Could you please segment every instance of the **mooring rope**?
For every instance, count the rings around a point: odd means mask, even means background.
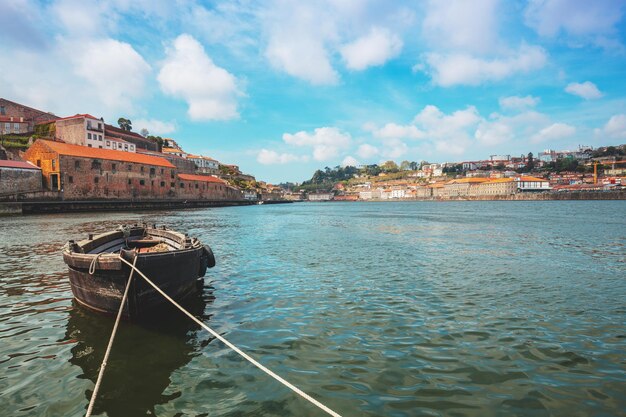
[[[120,260],[128,265],[135,271],[150,285],[165,298],[191,319],[206,330],[223,343],[261,370],[294,392],[318,407],[330,415],[336,417],[341,417],[341,415],[332,410],[309,395],[301,390],[258,362],[247,354],[234,345],[201,321],[181,306],[164,292],[136,267],[132,264],[120,256]]]
[[[99,253],[92,259],[92,260],[90,264],[89,271],[89,275],[93,275],[95,272],[97,265],[98,260],[100,256],[104,254],[103,252]]]
[[[124,293],[120,305],[115,322],[101,366],[99,372],[85,417],[90,417],[97,395],[108,359],[121,317],[124,306],[135,270],[136,270],[135,265],[138,257],[135,255],[132,265],[129,263],[132,267]]]

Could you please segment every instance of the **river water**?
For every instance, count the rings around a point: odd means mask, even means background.
[[[204,291],[195,308],[202,320],[274,371],[344,416],[618,416],[626,410],[626,201],[574,201],[508,202],[314,203],[140,213],[109,213],[8,217],[0,221],[0,416],[75,416],[84,415],[114,320],[85,311],[74,304],[60,250],[65,241],[130,222],[156,222],[194,235],[213,248],[218,265],[207,273]],[[150,325],[121,324],[93,414],[116,416],[315,416],[323,413],[251,365],[174,311],[171,317]]]

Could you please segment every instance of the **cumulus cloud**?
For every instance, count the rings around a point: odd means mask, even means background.
[[[237,103],[237,98],[241,93],[237,85],[237,79],[227,71],[214,63],[197,40],[188,34],[183,34],[174,40],[173,44],[167,49],[165,61],[158,75],[158,80],[163,93],[184,99],[188,105],[188,115],[193,120],[226,120],[238,118]]]
[[[288,163],[300,161],[304,161],[308,158],[292,154],[286,153],[279,153],[272,150],[262,149],[257,155],[257,161],[264,165],[286,164]]]
[[[340,51],[343,58],[346,64],[347,68],[354,70],[363,70],[371,66],[378,66],[382,65],[389,60],[395,57],[401,52],[403,44],[400,38],[386,29],[375,27],[366,35],[342,47]]]
[[[529,95],[524,97],[516,96],[502,97],[499,101],[500,106],[502,109],[521,110],[536,106],[539,103],[540,99],[539,97],[534,97]]]
[[[119,107],[126,109],[130,108],[130,101],[143,93],[145,77],[150,73],[150,67],[137,51],[130,44],[112,39],[98,39],[96,40],[63,42],[63,47],[74,66],[74,72],[95,87],[93,91],[108,107]]]
[[[423,34],[430,44],[436,47],[483,53],[492,49],[496,43],[498,22],[496,16],[497,0],[476,0],[472,1],[456,0],[446,1],[432,0],[427,3],[426,14],[423,24]]]
[[[334,127],[323,127],[315,129],[312,134],[305,131],[301,131],[294,134],[284,133],[283,138],[284,142],[291,145],[302,147],[311,147],[313,150],[313,158],[317,161],[324,161],[332,159],[338,156],[341,150],[348,148],[351,143],[351,137],[348,133],[344,133]]]
[[[359,166],[360,164],[354,157],[350,156],[346,156],[343,160],[341,164],[342,167],[352,166],[355,167]]]
[[[483,121],[479,125],[474,134],[474,137],[482,144],[490,146],[497,145],[511,140],[514,136],[514,132],[510,125],[502,121],[497,121],[493,122]]]
[[[531,137],[531,143],[538,143],[547,141],[563,139],[571,136],[575,134],[576,130],[573,126],[567,124],[561,123],[554,123],[542,129],[536,134]]]
[[[622,1],[604,0],[589,1],[585,0],[531,0],[525,11],[525,23],[535,30],[540,36],[553,37],[562,32],[574,36],[584,36],[614,33],[616,24],[620,22],[622,17],[624,4]]]
[[[362,158],[367,159],[369,159],[379,154],[380,150],[376,147],[368,144],[363,144],[358,147],[357,151],[357,155]]]
[[[480,58],[464,53],[451,53],[447,54],[435,53],[429,53],[425,55],[428,71],[431,75],[435,84],[440,86],[447,87],[457,85],[477,85],[487,81],[495,81],[504,79],[518,73],[526,73],[543,67],[547,61],[547,55],[543,48],[537,46],[523,45],[517,50],[505,57],[489,59]]]
[[[601,98],[603,95],[599,90],[595,84],[589,81],[581,83],[571,83],[566,86],[565,91],[571,94],[576,95],[585,99],[585,100],[589,100]]]
[[[176,130],[176,124],[173,122],[168,122],[155,119],[137,119],[133,121],[133,129],[138,132],[143,129],[147,129],[150,135],[164,135],[172,133]]]
[[[373,136],[378,138],[389,139],[397,138],[416,139],[423,138],[425,134],[416,127],[417,126],[411,125],[399,125],[395,123],[389,123],[381,128],[373,131]]]
[[[617,139],[621,140],[626,139],[626,114],[619,114],[617,115],[613,115],[608,121],[603,128],[595,130],[595,134],[602,139],[608,138],[613,139]]]
[[[337,82],[339,77],[331,64],[327,45],[336,35],[336,19],[329,8],[315,7],[315,4],[298,2],[294,3],[282,2],[265,13],[262,21],[266,28],[269,39],[265,54],[272,66],[294,77],[300,78],[316,85],[333,84]]]

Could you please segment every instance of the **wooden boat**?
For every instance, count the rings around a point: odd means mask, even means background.
[[[207,270],[216,264],[211,248],[201,244],[199,240],[166,228],[158,228],[154,225],[134,225],[94,236],[89,234],[88,239],[77,242],[71,240],[63,251],[63,258],[69,269],[70,283],[74,297],[79,304],[96,311],[113,315],[117,314],[124,291],[130,275],[130,267],[119,260],[120,256],[132,263],[137,256],[136,267],[161,289],[178,302],[182,302],[188,297],[199,292],[202,287],[202,280]],[[129,291],[128,298],[122,316],[129,320],[147,319],[158,314],[168,302],[135,272]]]

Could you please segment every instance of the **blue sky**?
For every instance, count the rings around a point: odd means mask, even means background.
[[[59,1],[5,0],[0,18],[0,96],[64,116],[87,112],[113,123],[122,116],[132,119],[135,132],[145,127],[153,134],[175,138],[188,152],[205,154],[227,163],[239,164],[244,171],[271,182],[308,180],[315,169],[336,165],[377,163],[387,160],[444,162],[486,158],[492,154],[535,154],[544,149],[574,149],[580,144],[595,146],[626,143],[626,0],[432,1],[422,2],[334,0],[308,2],[279,0],[216,2],[157,0]]]

